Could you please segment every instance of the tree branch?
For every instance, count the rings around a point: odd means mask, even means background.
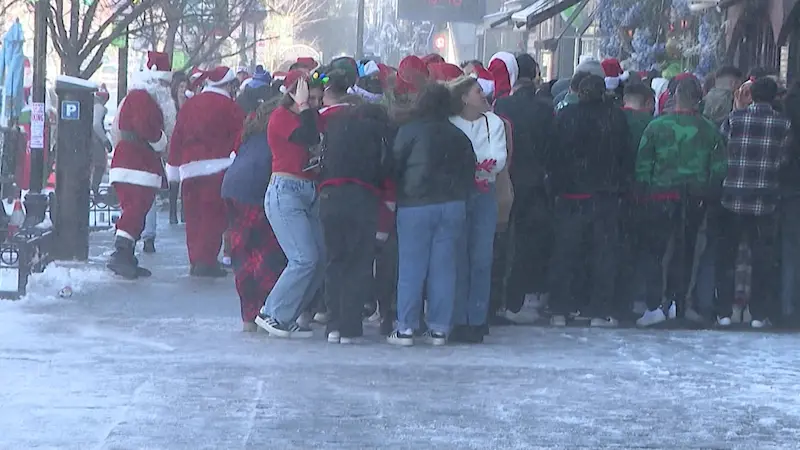
[[[83,19],[79,37],[78,38],[76,48],[82,48],[85,44],[89,34],[91,27],[93,21],[99,4],[101,0],[93,0],[89,7],[85,13]]]

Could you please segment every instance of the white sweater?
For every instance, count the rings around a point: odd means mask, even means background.
[[[451,116],[450,121],[468,136],[472,143],[478,164],[488,160],[495,160],[496,164],[490,172],[480,170],[476,172],[476,179],[494,182],[498,173],[505,167],[507,156],[507,145],[504,120],[492,112],[488,112],[475,121],[468,121],[459,116]]]

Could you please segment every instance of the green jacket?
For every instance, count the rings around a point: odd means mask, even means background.
[[[622,108],[627,121],[631,145],[630,148],[635,152],[639,147],[640,142],[645,129],[654,117],[652,114],[632,109]]]
[[[650,122],[645,129],[640,143],[636,160],[635,173],[637,184],[649,191],[660,191],[680,189],[685,187],[693,191],[702,193],[717,190],[725,175],[726,169],[725,142],[717,127],[710,121],[699,114],[673,113],[659,116]]]

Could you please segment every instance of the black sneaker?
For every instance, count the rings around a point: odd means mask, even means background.
[[[406,334],[396,330],[387,336],[387,341],[389,344],[401,346],[413,346],[414,342],[414,338],[413,334]]]
[[[143,242],[143,252],[146,253],[155,253],[156,251],[154,243],[154,239],[145,239]]]
[[[480,326],[475,326],[463,325],[454,327],[450,335],[446,337],[449,341],[461,343],[467,343],[471,344],[476,343],[482,343],[484,338],[483,328]]]

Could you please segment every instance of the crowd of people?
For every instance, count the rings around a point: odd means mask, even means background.
[[[224,277],[227,272],[218,259],[225,234],[246,332],[263,329],[276,338],[311,338],[310,321],[325,323],[328,343],[352,343],[362,336],[364,319],[379,320],[389,343],[407,347],[419,339],[434,345],[482,342],[491,325],[526,321],[526,313],[538,308],[554,327],[583,321],[593,327],[614,327],[629,321],[646,328],[677,318],[724,328],[741,321],[745,305],[753,328],[794,324],[798,277],[798,162],[792,118],[800,119],[800,85],[784,91],[771,71],[758,69],[746,78],[736,67],[724,67],[704,81],[686,72],[667,81],[658,72],[626,73],[617,60],[583,58],[570,79],[542,82],[538,64],[530,55],[498,52],[485,67],[480,61],[448,64],[438,55],[404,57],[396,69],[374,61],[340,57],[325,65],[300,57],[287,72],[271,74],[259,66],[252,75],[222,67],[182,75],[169,73],[169,60],[153,52],[140,85],[133,86],[119,109],[111,140],[115,150],[109,175],[122,207],[109,269],[130,280],[150,275],[134,255],[135,242],[149,237],[144,233],[155,195],[171,181],[170,196],[182,198],[191,276]],[[737,260],[741,247],[749,250],[753,281],[747,305],[737,299]]]

